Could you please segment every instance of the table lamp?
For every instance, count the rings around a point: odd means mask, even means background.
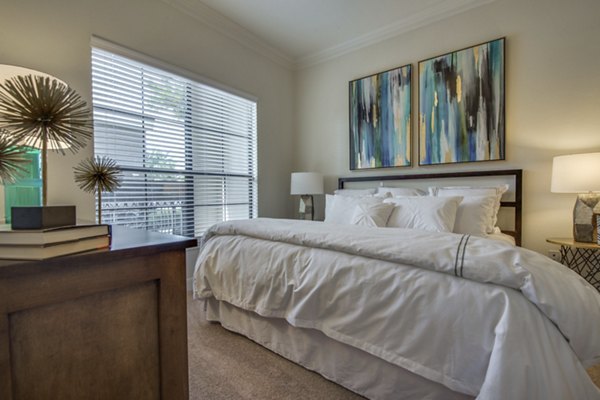
[[[596,226],[594,222],[594,214],[600,213],[600,152],[569,155],[554,157],[553,161],[551,191],[555,193],[578,193],[573,213],[573,236],[576,242],[595,242],[597,237]]]
[[[313,195],[318,194],[324,194],[323,185],[323,177],[320,173],[306,172],[293,172],[291,175],[291,195],[300,195],[299,214],[301,219],[310,220],[314,220]]]

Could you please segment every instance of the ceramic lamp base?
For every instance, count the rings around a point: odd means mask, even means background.
[[[44,229],[63,226],[76,225],[76,207],[73,205],[65,206],[33,206],[11,207],[11,219],[12,229],[16,230],[21,229]]]
[[[299,212],[300,219],[309,220],[314,220],[313,197],[312,195],[303,195],[300,197]]]
[[[573,227],[573,236],[575,241],[589,243],[597,241],[597,230],[594,218],[594,213],[600,213],[599,206],[600,194],[592,193],[587,194],[579,194],[574,208],[573,217],[574,224]]]

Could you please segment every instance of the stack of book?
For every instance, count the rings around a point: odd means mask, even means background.
[[[76,225],[34,230],[13,230],[10,225],[0,225],[0,259],[31,260],[39,260],[87,251],[110,247],[110,225]]]

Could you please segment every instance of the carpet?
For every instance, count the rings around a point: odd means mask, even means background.
[[[218,324],[206,321],[202,302],[194,301],[188,294],[188,331],[190,400],[244,400],[259,399],[298,400],[302,399],[325,400],[351,400],[364,398],[326,379],[321,376],[287,360],[242,336],[224,329]],[[600,365],[587,369],[593,381],[600,387]]]

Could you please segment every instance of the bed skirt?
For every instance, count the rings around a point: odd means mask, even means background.
[[[336,341],[328,337],[318,330],[292,327],[285,319],[262,317],[255,313],[238,308],[228,303],[209,298],[206,302],[206,319],[211,321],[219,322],[224,328],[243,335],[276,353],[343,386],[352,391],[370,399],[417,399],[438,400],[472,399],[473,397],[452,391],[441,384],[429,380],[351,346]]]

